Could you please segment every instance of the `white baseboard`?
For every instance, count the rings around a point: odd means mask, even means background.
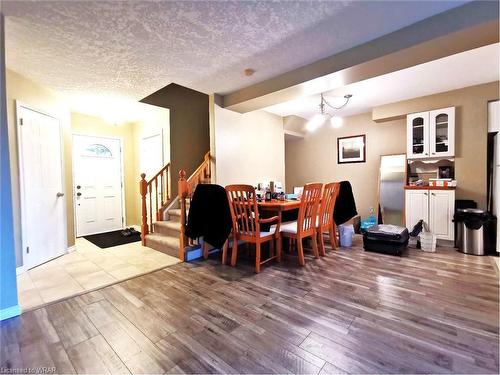
[[[1,321],[14,317],[19,316],[21,313],[21,309],[19,305],[17,304],[14,306],[13,306],[6,308],[0,310],[0,321]]]
[[[23,265],[24,266],[20,266],[16,268],[16,275],[19,275],[25,273],[27,271],[25,266]]]

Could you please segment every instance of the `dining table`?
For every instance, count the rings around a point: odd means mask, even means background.
[[[267,213],[271,213],[279,217],[280,222],[282,222],[282,213],[287,211],[298,210],[300,206],[300,200],[280,200],[275,199],[268,201],[262,201],[258,202],[259,211],[262,211]]]

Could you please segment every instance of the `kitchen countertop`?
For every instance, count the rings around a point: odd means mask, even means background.
[[[403,188],[405,188],[405,190],[452,190],[456,189],[456,187],[452,187],[436,186],[427,186],[429,185],[423,186],[411,186],[407,185]]]

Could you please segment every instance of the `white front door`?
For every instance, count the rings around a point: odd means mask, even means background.
[[[53,117],[38,112],[18,104],[17,109],[18,122],[21,202],[23,258],[23,265],[28,269],[61,255],[67,252],[67,228],[62,165],[61,130],[59,120]]]
[[[73,135],[73,162],[75,215],[76,221],[76,237],[92,234],[106,232],[123,229],[122,185],[121,144],[120,139],[106,138],[82,135]]]

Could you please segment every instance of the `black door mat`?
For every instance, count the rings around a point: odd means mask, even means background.
[[[125,232],[122,230],[109,232],[86,236],[83,237],[100,248],[107,248],[126,244],[136,242],[141,240],[141,233],[137,231],[132,231],[129,236],[124,236],[122,232]]]

